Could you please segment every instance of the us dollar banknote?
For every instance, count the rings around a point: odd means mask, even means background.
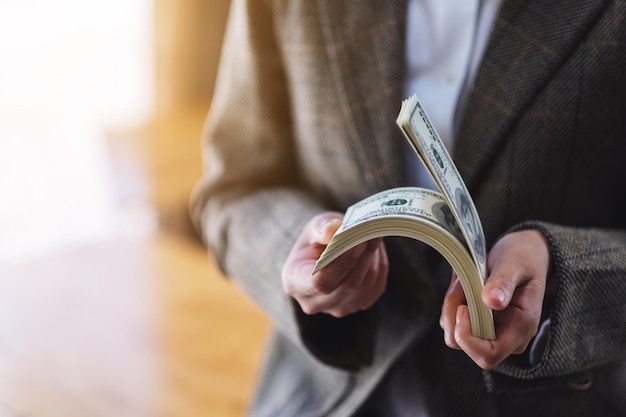
[[[486,245],[482,225],[475,206],[466,186],[451,157],[423,108],[417,96],[413,95],[402,103],[402,107],[397,122],[413,149],[424,164],[445,197],[465,239],[484,281],[486,277]]]
[[[486,277],[486,250],[483,228],[472,199],[462,178],[417,97],[413,96],[403,102],[397,123],[441,192],[414,187],[403,187],[382,191],[355,203],[346,211],[341,225],[322,252],[313,269],[312,274],[318,273],[340,256],[357,245],[376,238],[391,236],[407,237],[419,240],[433,247],[443,256],[457,273],[467,300],[473,334],[484,339],[495,339],[495,330],[492,311],[482,302],[482,291]]]
[[[347,230],[356,225],[378,217],[403,216],[418,218],[446,230],[462,244],[467,245],[458,224],[445,200],[441,194],[428,189],[413,187],[402,187],[383,191],[367,198],[353,205],[346,211],[343,222],[337,233]]]
[[[433,247],[444,257],[457,273],[461,281],[468,305],[473,335],[492,340],[495,336],[492,313],[481,301],[483,279],[471,254],[465,238],[449,205],[442,194],[433,190],[415,187],[400,187],[379,192],[352,205],[346,211],[341,225],[335,233],[315,264],[312,274],[316,274],[341,255],[357,245],[376,238],[390,236],[399,236],[411,238],[421,241]]]

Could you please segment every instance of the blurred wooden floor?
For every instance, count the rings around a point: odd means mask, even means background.
[[[242,416],[250,400],[269,324],[261,313],[212,267],[205,250],[195,243],[164,234],[146,238],[126,238],[69,249],[36,261],[0,268],[0,417],[229,417]]]

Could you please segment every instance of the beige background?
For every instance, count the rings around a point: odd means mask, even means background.
[[[153,112],[147,120],[130,127],[111,126],[106,130],[107,156],[111,160],[119,206],[142,204],[151,208],[156,217],[156,227],[141,233],[112,233],[110,237],[63,246],[9,263],[0,263],[0,416],[62,417],[217,416],[221,417],[242,416],[250,400],[268,327],[267,319],[218,272],[190,227],[187,212],[189,192],[200,175],[200,134],[212,93],[228,2],[221,0],[153,0],[154,88]]]

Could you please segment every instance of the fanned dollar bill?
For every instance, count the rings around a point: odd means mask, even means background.
[[[468,243],[470,251],[480,271],[483,282],[486,276],[486,253],[484,233],[476,208],[463,180],[445,146],[438,135],[417,97],[413,95],[402,103],[402,107],[397,120],[398,125],[417,154],[428,170],[438,187],[444,195],[455,217],[459,222],[462,232]]]
[[[481,295],[486,275],[486,251],[484,234],[478,214],[467,188],[445,147],[416,96],[412,96],[403,102],[397,123],[414,150],[433,178],[442,193],[416,187],[406,187],[387,190],[366,198],[349,207],[345,214],[343,222],[316,263],[313,273],[316,273],[352,247],[374,238],[388,236],[402,236],[422,241],[439,251],[458,274],[467,299],[473,335],[485,339],[496,339],[492,311],[482,302]]]

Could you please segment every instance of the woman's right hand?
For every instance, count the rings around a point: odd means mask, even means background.
[[[326,212],[312,218],[305,226],[291,250],[282,268],[282,283],[285,292],[296,300],[306,314],[326,313],[336,317],[343,317],[352,313],[370,308],[385,291],[389,267],[386,249],[381,238],[362,243],[343,254],[313,276],[313,269],[317,260],[342,222],[343,214],[335,212]]]

